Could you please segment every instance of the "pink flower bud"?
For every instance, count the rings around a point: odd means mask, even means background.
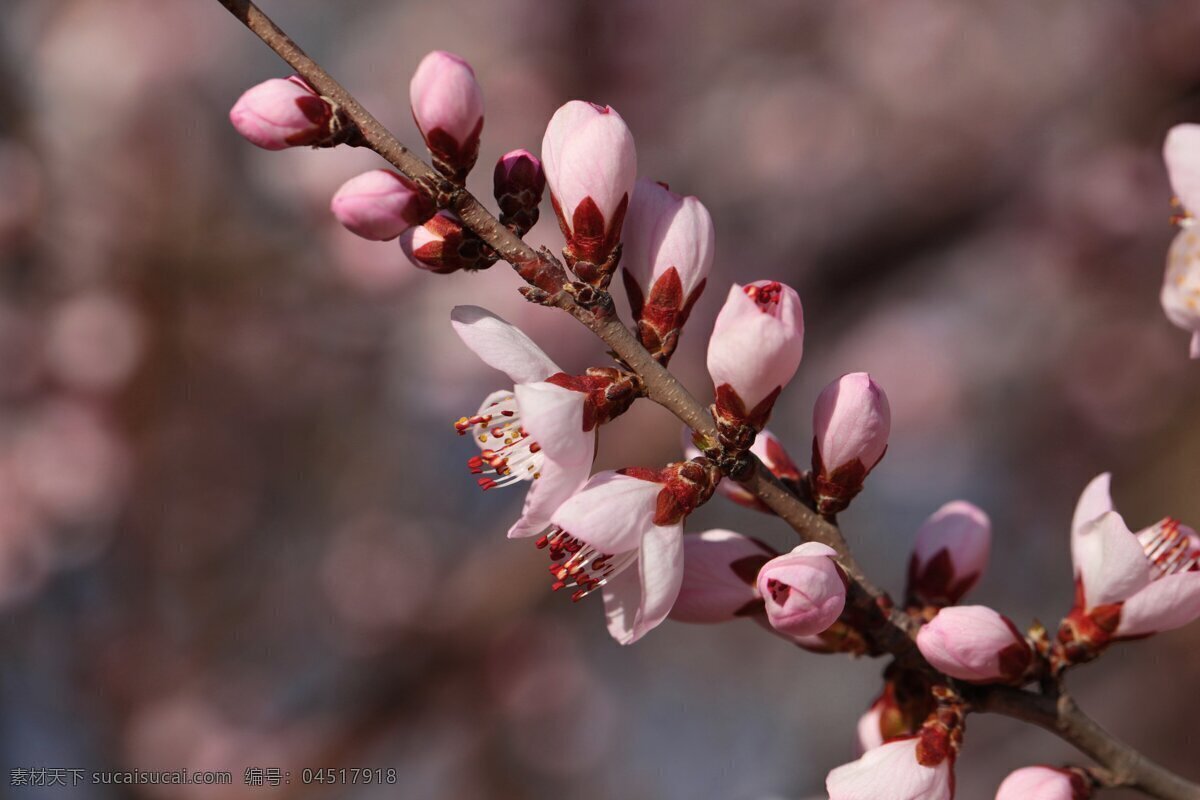
[[[846,374],[825,388],[818,397],[814,409],[813,489],[821,513],[832,513],[842,510],[861,489],[865,478],[886,452],[890,428],[890,407],[885,393],[866,373]]]
[[[499,206],[501,223],[511,227],[520,235],[529,231],[539,218],[539,207],[545,187],[545,175],[540,160],[526,150],[521,149],[507,153],[498,160],[493,175],[495,197]]]
[[[600,265],[607,261],[620,238],[622,225],[634,186],[636,171],[636,151],[632,135],[621,116],[613,108],[580,101],[569,101],[555,113],[548,124],[542,144],[542,154],[547,182],[550,187],[554,208],[567,243],[566,253],[569,260],[578,260]]]
[[[1092,790],[1088,782],[1078,771],[1042,766],[1034,766],[1016,770],[1005,779],[999,788],[995,800],[1088,800],[1092,795]]]
[[[255,145],[270,150],[281,150],[289,147],[320,144],[331,136],[332,106],[299,77],[294,76],[286,79],[271,79],[252,87],[241,95],[230,111],[230,121],[240,134]]]
[[[947,756],[931,764],[922,763],[920,756],[920,739],[915,737],[890,742],[868,750],[859,760],[839,767],[830,772],[826,780],[826,787],[830,800],[952,800],[954,793],[953,758]]]
[[[675,348],[680,330],[690,314],[691,308],[702,292],[712,263],[715,244],[712,220],[706,209],[696,197],[684,197],[672,192],[663,185],[644,178],[638,178],[624,228],[622,259],[623,273],[633,315],[638,324],[639,339],[653,353],[667,359]]]
[[[985,606],[956,606],[943,609],[919,631],[917,639],[918,648],[932,666],[953,678],[975,683],[1001,682],[1020,684],[1032,661],[1032,650],[1013,623],[1004,616]]]
[[[368,240],[383,241],[394,239],[406,230],[429,219],[436,209],[434,203],[402,175],[386,170],[373,170],[350,179],[338,189],[331,201],[331,210],[342,225],[355,234]]]
[[[443,51],[434,51],[424,56],[410,83],[410,100],[414,118],[434,158],[435,166],[448,177],[460,181],[468,174],[477,159],[484,112],[482,90],[470,65],[459,56]]]
[[[493,263],[484,256],[481,250],[481,243],[475,235],[464,227],[454,215],[447,211],[441,211],[423,224],[408,229],[399,236],[399,242],[402,250],[412,263],[419,268],[440,274],[448,274],[461,269],[472,270],[485,269]]]
[[[846,597],[846,586],[840,570],[831,558],[836,553],[831,547],[815,542],[806,542],[785,555],[776,557],[763,566],[758,575],[758,591],[764,599],[768,619],[776,630],[788,636],[809,636],[823,632],[836,621],[844,609]]]
[[[1166,273],[1160,295],[1160,301],[1165,314],[1172,324],[1192,334],[1190,345],[1190,356],[1194,359],[1200,359],[1200,233],[1190,224],[1177,234],[1169,250]]]
[[[731,531],[717,529],[684,537],[684,575],[679,595],[669,615],[672,620],[690,623],[718,623],[745,616],[762,609],[763,603],[756,586],[756,579],[760,569],[778,553],[758,540]]]
[[[762,428],[781,389],[795,374],[803,354],[803,313],[799,297],[793,289],[775,281],[758,281],[744,286],[734,284],[716,320],[707,353],[707,365],[716,390],[716,403],[719,420],[733,425],[746,424],[758,429]]]
[[[912,603],[946,606],[956,604],[977,582],[988,562],[991,540],[991,525],[987,514],[973,504],[963,501],[953,501],[943,506],[926,520],[918,530],[908,572],[908,594]]]

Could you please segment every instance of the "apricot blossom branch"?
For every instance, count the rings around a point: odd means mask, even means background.
[[[832,771],[826,783],[834,800],[880,797],[881,777],[904,774],[921,797],[953,797],[953,766],[968,711],[1001,713],[1046,728],[1098,761],[1100,769],[1031,767],[1012,773],[997,798],[1034,797],[1085,798],[1096,788],[1128,786],[1163,800],[1200,800],[1200,788],[1145,758],[1084,715],[1061,687],[1064,670],[1096,658],[1113,642],[1174,628],[1200,615],[1200,538],[1168,520],[1134,535],[1110,506],[1106,475],[1087,488],[1072,529],[1078,599],[1053,642],[1037,627],[1026,637],[1004,616],[981,606],[954,606],[980,575],[991,537],[986,515],[968,504],[947,504],[918,535],[903,608],[868,581],[835,522],[886,450],[890,413],[885,394],[864,372],[847,375],[823,391],[814,414],[814,468],[805,481],[764,426],[777,396],[800,364],[804,324],[797,293],[775,281],[734,285],[714,327],[707,358],[717,401],[708,409],[666,368],[708,269],[659,271],[643,258],[621,265],[636,323],[632,330],[617,316],[608,289],[626,247],[637,249],[662,217],[673,218],[675,259],[711,264],[712,225],[703,206],[644,179],[636,180],[632,136],[613,109],[568,102],[552,119],[542,146],[546,169],[526,150],[502,157],[495,174],[499,219],[463,187],[476,160],[483,122],[481,91],[467,62],[446,52],[429,54],[412,81],[412,106],[434,166],[413,154],[249,0],[218,0],[294,69],[299,77],[269,82],[244,95],[230,115],[244,136],[263,147],[355,145],[369,147],[399,171],[359,175],[335,195],[332,209],[349,229],[368,239],[398,239],[409,259],[433,273],[485,268],[503,259],[523,278],[525,299],[569,313],[607,344],[618,364],[567,376],[522,333],[482,308],[456,307],[451,320],[464,343],[514,382],[455,427],[478,438],[482,451],[469,462],[484,488],[539,477],[510,536],[538,536],[537,547],[549,550],[554,588],[574,587],[576,600],[603,586],[610,631],[621,643],[633,642],[668,616],[702,622],[749,615],[807,650],[894,656],[865,729],[877,736],[862,759]],[[590,476],[596,426],[611,420],[644,395],[686,424],[697,456],[659,469],[637,467]],[[781,517],[805,542],[786,555],[733,532],[712,531],[683,540],[684,520],[716,492]],[[542,191],[547,182],[566,244],[562,261],[520,238],[536,223]],[[680,583],[685,548],[690,562],[730,583],[710,595],[690,598]],[[602,150],[599,166],[564,182],[563,174]],[[624,505],[619,532],[606,509]]]

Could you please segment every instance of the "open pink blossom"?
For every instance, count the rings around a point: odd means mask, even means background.
[[[1193,359],[1200,359],[1200,233],[1194,225],[1190,225],[1178,233],[1173,241],[1168,254],[1166,273],[1160,295],[1160,302],[1168,319],[1179,328],[1191,332],[1190,355]]]
[[[775,477],[787,484],[797,485],[802,477],[800,471],[780,441],[769,429],[764,429],[757,434],[755,441],[750,450]],[[721,480],[717,488],[718,493],[740,505],[770,514],[775,513],[754,494],[737,482],[726,477]],[[702,454],[692,441],[692,430],[684,425],[682,433],[683,451],[689,459]]]
[[[857,761],[838,767],[829,773],[825,784],[831,800],[952,800],[954,793],[953,758],[947,755],[935,764],[922,764],[918,757],[919,737],[895,740],[868,750]]]
[[[331,210],[340,223],[353,233],[363,238],[376,241],[392,240],[414,225],[419,225],[429,219],[435,211],[434,203],[403,175],[387,170],[372,170],[350,179],[338,189],[331,201]]]
[[[959,500],[946,503],[925,521],[918,530],[908,570],[908,594],[912,602],[940,606],[956,604],[976,583],[985,569],[989,558],[991,539],[991,523],[986,513],[971,503]]]
[[[638,178],[624,226],[622,260],[624,280],[640,340],[654,354],[666,361],[674,350],[681,330],[703,289],[712,264],[715,245],[712,217],[697,198],[681,196],[646,178]]]
[[[286,79],[271,79],[253,86],[241,95],[230,111],[230,121],[238,132],[253,144],[268,150],[282,150],[290,147],[318,144],[329,137],[333,110],[329,102],[320,96],[301,78],[294,76]]]
[[[799,297],[793,289],[775,281],[757,281],[743,286],[734,284],[715,322],[707,353],[707,366],[716,391],[716,406],[720,420],[732,425],[745,424],[760,430],[764,426],[779,393],[796,373],[803,354],[803,313]]]
[[[834,513],[843,509],[860,490],[866,477],[886,453],[891,421],[890,405],[882,388],[865,372],[846,374],[827,386],[818,397],[813,412],[814,443],[812,484],[818,508],[822,513]]]
[[[521,517],[508,531],[510,537],[527,537],[543,532],[550,523],[550,515],[587,480],[595,453],[595,431],[585,427],[585,394],[546,381],[562,373],[558,366],[520,330],[485,309],[473,306],[456,306],[451,313],[452,325],[467,346],[490,366],[507,374],[516,386],[489,395],[475,415],[462,418],[455,424],[460,433],[471,433],[482,452],[468,463],[484,489],[530,481]]]
[[[434,158],[435,164],[444,174],[461,179],[469,172],[477,159],[484,114],[482,90],[470,65],[461,57],[445,51],[432,51],[423,58],[410,82],[410,98],[413,116]]]
[[[632,644],[664,620],[678,597],[684,576],[683,522],[689,512],[710,497],[720,473],[714,467],[683,461],[659,472],[637,468],[599,473],[552,514],[553,531],[546,539],[553,561],[565,555],[567,560],[551,566],[556,588],[575,588],[574,600],[601,588],[609,633],[621,644]]]
[[[951,677],[974,683],[1021,683],[1033,659],[1033,651],[1014,624],[1004,616],[985,606],[954,606],[940,610],[934,619],[921,628],[917,637],[918,648],[932,666]]]
[[[995,800],[1089,800],[1092,795],[1092,790],[1087,780],[1077,771],[1041,766],[1032,766],[1016,770],[1009,774],[999,787]]]
[[[1134,535],[1113,507],[1109,491],[1110,477],[1106,472],[1090,482],[1080,499],[1073,520],[1071,544],[1077,587],[1075,606],[1058,635],[1067,645],[1080,642],[1101,647],[1110,639],[1134,638],[1179,627],[1200,617],[1200,539],[1193,530],[1168,517]]]
[[[836,553],[831,547],[815,542],[805,542],[786,554],[776,557],[763,566],[758,575],[758,589],[765,602],[766,613],[771,625],[779,632],[792,637],[812,636],[824,631],[837,620],[844,608],[846,599],[846,586],[844,578],[832,558]]]
[[[724,622],[762,610],[763,602],[756,581],[760,568],[778,553],[757,539],[728,530],[714,529],[695,535],[684,536],[684,574],[680,593],[670,613],[671,620],[692,623],[715,623]]]
[[[557,110],[547,126],[542,145],[542,159],[554,209],[567,242],[568,257],[598,265],[605,263],[620,239],[622,226],[634,188],[636,173],[636,149],[632,135],[621,116],[613,108],[576,100],[568,102]]]

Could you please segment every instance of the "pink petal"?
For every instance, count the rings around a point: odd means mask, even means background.
[[[762,562],[777,554],[758,541],[729,530],[715,529],[696,535],[683,536],[685,563],[683,581],[678,598],[669,616],[676,621],[694,623],[717,623],[734,619],[737,612],[760,597],[751,574],[749,584],[744,573],[735,572],[734,565],[739,562],[754,564]]]
[[[627,270],[646,295],[656,279],[672,267],[677,268],[685,299],[707,275],[711,267],[715,242],[712,220],[706,209],[696,197],[683,197],[646,178],[638,178],[623,229],[622,267]]]
[[[587,482],[591,467],[591,460],[570,465],[561,465],[548,457],[543,464],[540,477],[532,481],[525,497],[522,515],[508,532],[508,538],[519,538],[540,534],[549,526],[552,514]]]
[[[1083,526],[1074,544],[1077,572],[1083,583],[1085,600],[1089,608],[1125,600],[1147,585],[1151,580],[1150,565],[1138,540],[1129,530],[1118,512],[1110,511]]]
[[[622,645],[632,644],[662,622],[667,616],[679,593],[684,570],[682,528],[680,524],[669,526],[651,526],[643,538],[638,559],[638,587],[635,594],[627,581],[611,588],[607,584],[603,590],[609,633]],[[634,574],[631,568],[624,571],[618,578]]]
[[[1128,599],[1122,607],[1120,620],[1115,635],[1119,637],[1132,637],[1170,630],[1183,626],[1200,617],[1200,570],[1165,576],[1154,581]]]
[[[484,112],[482,90],[470,65],[459,56],[443,51],[432,51],[422,59],[410,83],[410,98],[413,115],[419,127],[425,135],[436,129],[441,129],[462,145],[472,136]]]
[[[1085,524],[1114,509],[1110,493],[1111,473],[1102,473],[1091,481],[1085,488],[1078,501],[1073,515],[1071,531],[1071,551],[1076,577],[1078,577],[1080,558],[1078,552],[1077,542]]]
[[[1169,131],[1164,143],[1163,154],[1172,188],[1186,209],[1194,213],[1200,212],[1200,125],[1190,124],[1181,124],[1175,126]]]
[[[917,739],[913,738],[890,742],[867,751],[859,760],[839,767],[830,772],[825,783],[831,800],[952,800],[950,761],[948,759],[935,767],[925,767],[916,760]]]
[[[586,398],[584,394],[546,382],[518,383],[514,391],[520,413],[521,424],[548,457],[562,464],[591,463],[594,457],[595,443],[595,431],[583,431],[583,417]]]
[[[608,471],[595,474],[583,488],[560,506],[552,515],[553,524],[604,553],[614,554],[632,551],[640,547],[643,535],[653,526],[657,497],[663,486],[659,484]]]
[[[1002,783],[998,790],[995,800],[1073,800],[1077,795],[1072,784],[1072,776],[1065,771],[1043,766],[1035,766],[1019,769],[1011,773]]]
[[[1194,333],[1190,343],[1190,347],[1189,354],[1192,359],[1200,359],[1200,330]]]
[[[715,322],[707,353],[707,366],[715,387],[728,384],[736,391],[749,412],[778,387],[786,385],[795,374],[803,356],[803,315],[799,297],[793,289],[783,285],[779,302],[770,313],[763,311],[755,301],[746,295],[743,286],[734,284]]]
[[[451,313],[452,325],[465,344],[488,365],[507,374],[516,383],[529,383],[541,381],[561,370],[529,337],[517,328],[491,312],[479,306],[455,306]]]

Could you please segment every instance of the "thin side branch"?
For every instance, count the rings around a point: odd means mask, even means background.
[[[333,102],[358,126],[365,144],[428,192],[439,205],[454,211],[463,222],[529,283],[534,283],[537,268],[557,266],[505,227],[469,192],[454,186],[402,144],[335,80],[249,0],[217,0],[314,87]],[[971,697],[976,710],[1005,714],[1048,729],[1098,761],[1117,784],[1135,787],[1160,800],[1200,800],[1200,788],[1158,766],[1106,732],[1084,714],[1064,695],[1057,700],[1034,693],[991,686]],[[839,561],[851,579],[849,602],[877,617],[880,626],[871,633],[876,647],[918,667],[924,663],[913,642],[913,625],[907,616],[891,608],[884,593],[869,582],[854,559],[838,527],[809,508],[756,460],[752,475],[741,483],[806,540],[822,542],[839,552]],[[710,412],[665,368],[657,362],[618,318],[601,316],[580,305],[567,292],[557,292],[550,303],[575,317],[595,334],[629,367],[642,378],[649,398],[665,408],[699,434],[716,442],[716,427]]]

